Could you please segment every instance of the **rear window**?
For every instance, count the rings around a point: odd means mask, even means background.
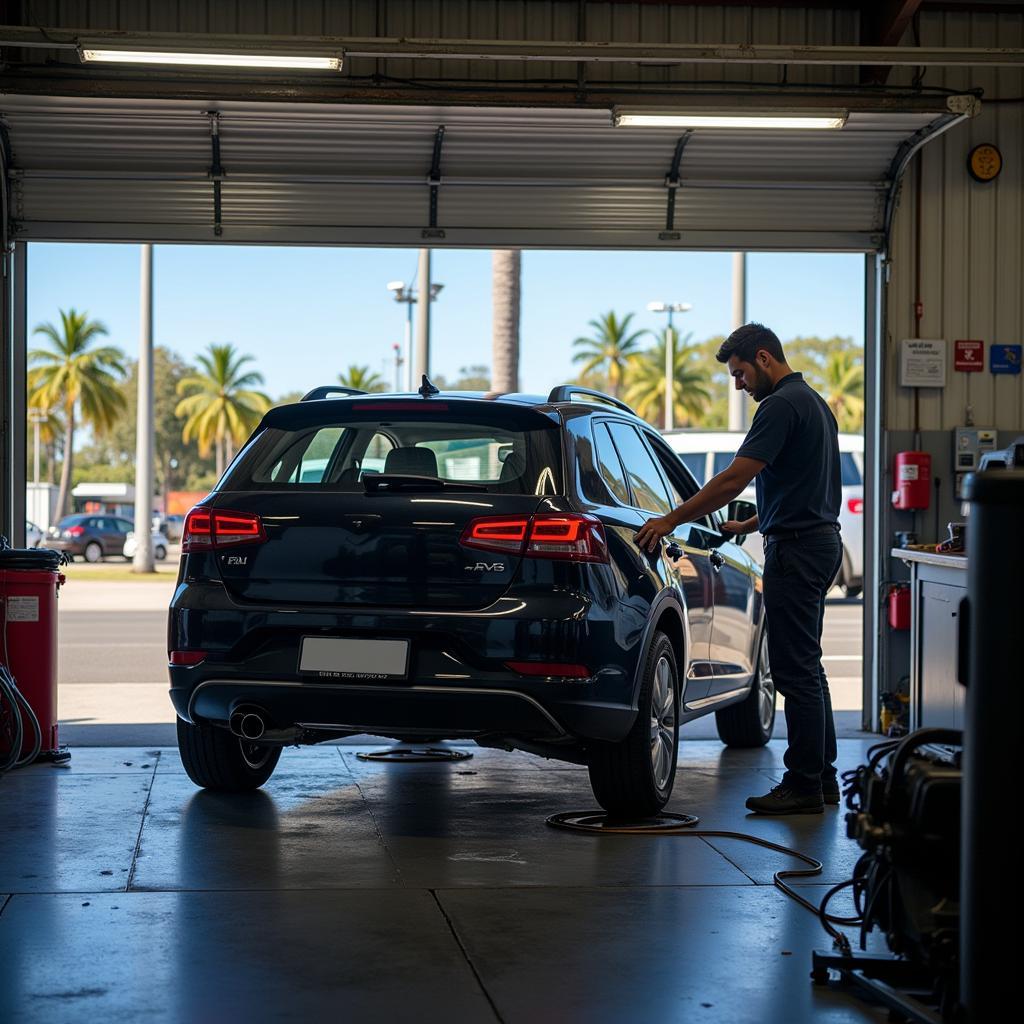
[[[841,453],[841,480],[842,486],[855,486],[863,484],[862,477],[853,454],[848,452]]]
[[[480,422],[446,413],[424,417],[422,413],[410,412],[368,422],[355,418],[295,427],[267,426],[256,435],[231,468],[220,488],[234,490],[325,490],[361,493],[366,474],[382,473],[438,477],[450,483],[465,482],[494,493],[552,495],[562,493],[560,430],[534,413],[528,426],[519,414],[510,425]]]

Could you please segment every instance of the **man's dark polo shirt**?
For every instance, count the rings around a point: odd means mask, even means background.
[[[768,397],[759,404],[750,429],[737,455],[763,461],[766,467],[756,476],[756,498],[760,533],[798,531],[838,522],[841,498],[841,478],[837,423],[827,404],[804,380],[801,373],[792,373],[781,379]]]

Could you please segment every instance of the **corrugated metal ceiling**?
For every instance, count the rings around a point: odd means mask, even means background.
[[[522,246],[872,250],[880,247],[890,166],[902,142],[937,118],[936,114],[852,113],[844,130],[833,132],[697,132],[691,137],[683,157],[673,236],[664,237],[668,189],[665,184],[679,130],[613,128],[607,111],[218,102],[223,167],[221,233],[215,236],[210,121],[205,106],[189,101],[137,101],[0,95],[0,114],[10,136],[15,234],[21,239],[364,244]],[[445,125],[436,233],[429,232],[429,174],[435,129]]]

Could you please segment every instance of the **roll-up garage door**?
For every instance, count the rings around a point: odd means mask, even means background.
[[[686,136],[677,128],[616,128],[608,110],[486,108],[482,107],[170,101],[0,95],[0,118],[5,129],[15,239],[314,244],[867,251],[882,249],[895,179],[912,148],[965,115],[944,100],[931,111],[852,111],[841,130],[697,130]]]

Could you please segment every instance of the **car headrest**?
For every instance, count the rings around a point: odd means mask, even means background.
[[[499,481],[504,482],[510,481],[518,478],[525,471],[526,465],[526,461],[523,455],[517,452],[513,451],[508,454],[503,463],[500,474]]]
[[[424,447],[402,447],[393,449],[387,453],[383,473],[388,474],[403,474],[436,477],[438,473],[437,459],[433,451]]]

